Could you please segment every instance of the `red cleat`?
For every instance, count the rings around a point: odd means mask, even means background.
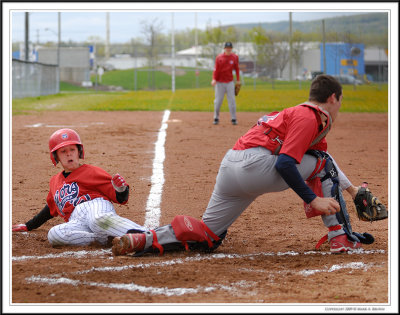
[[[349,240],[348,239],[346,234],[342,234],[331,239],[330,242],[330,251],[336,253],[340,252],[344,252],[354,250],[362,247],[360,242],[353,242]]]

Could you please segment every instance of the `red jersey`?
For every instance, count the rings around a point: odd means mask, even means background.
[[[224,53],[220,53],[216,58],[215,63],[215,68],[213,74],[213,78],[218,82],[227,83],[233,81],[233,76],[232,72],[235,70],[237,82],[240,78],[239,71],[239,59],[237,55],[232,53],[229,56]]]
[[[112,176],[102,169],[98,167],[85,164],[71,172],[65,179],[62,171],[50,179],[50,190],[47,197],[47,204],[50,209],[50,214],[54,217],[60,215],[67,223],[71,214],[77,205],[86,201],[101,197],[112,202],[117,202],[115,190],[111,183]],[[123,204],[127,202],[126,200]]]
[[[239,138],[232,150],[243,150],[253,147],[262,146],[272,151],[281,144],[279,153],[288,155],[295,159],[297,163],[300,163],[306,151],[311,149],[327,151],[327,144],[325,136],[318,142],[311,146],[312,143],[323,129],[322,120],[319,114],[321,110],[310,108],[307,103],[292,107],[287,108],[280,112],[276,112],[263,116],[256,125],[251,128],[246,134]]]

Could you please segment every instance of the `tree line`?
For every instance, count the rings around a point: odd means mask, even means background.
[[[204,47],[203,56],[215,59],[216,55],[222,52],[224,42],[231,41],[235,46],[239,43],[250,43],[252,47],[251,59],[257,66],[257,72],[263,76],[280,77],[290,58],[297,69],[301,62],[306,42],[322,42],[324,37],[325,42],[361,43],[367,46],[378,46],[387,49],[388,45],[388,34],[365,34],[347,31],[337,32],[329,28],[324,35],[320,30],[312,32],[303,32],[299,30],[294,30],[291,35],[287,32],[268,31],[260,24],[251,28],[228,26],[212,26],[210,22],[204,30],[190,28],[174,31],[174,51],[178,51],[192,47],[197,43]],[[160,55],[171,55],[172,49],[172,33],[157,18],[150,21],[142,21],[141,36],[124,43],[109,45],[110,56],[118,54],[128,54],[134,57],[146,57],[149,68],[155,68],[159,63]],[[61,43],[61,47],[73,47],[95,45],[96,57],[100,60],[106,57],[105,41],[101,37],[92,36],[83,42],[70,41]],[[49,42],[39,44],[43,46],[54,47],[58,43]],[[17,45],[12,48],[18,50]]]

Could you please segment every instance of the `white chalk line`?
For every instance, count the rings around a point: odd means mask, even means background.
[[[168,127],[167,121],[168,121],[170,114],[170,110],[165,110],[164,113],[161,126],[158,133],[158,137],[155,146],[155,156],[153,162],[153,172],[151,178],[151,187],[149,195],[146,206],[146,210],[145,221],[144,226],[150,228],[155,228],[159,226],[161,211],[160,207],[161,201],[164,182],[165,181],[164,174],[164,168],[163,164],[165,159],[165,149],[166,131]]]
[[[180,296],[188,294],[196,294],[204,292],[209,292],[217,290],[224,290],[236,294],[241,294],[239,289],[244,288],[248,289],[257,285],[257,281],[250,281],[242,280],[225,284],[212,284],[208,286],[197,286],[193,288],[183,287],[176,288],[160,287],[138,285],[133,282],[129,283],[107,283],[78,280],[72,279],[65,277],[66,273],[62,275],[54,275],[49,277],[37,276],[26,277],[26,281],[32,283],[44,283],[49,285],[66,284],[75,286],[82,285],[132,291],[137,291],[141,293],[153,295]],[[344,264],[336,264],[329,267],[327,265],[322,269],[304,269],[295,273],[295,274],[307,277],[319,273],[325,272],[329,273],[345,269],[350,269],[350,273],[354,270],[361,270],[366,271],[371,268],[376,267],[382,267],[377,264],[372,263],[354,262]],[[255,272],[263,272],[268,273],[272,278],[276,274],[282,275],[293,274],[292,270],[275,271],[265,270],[255,270],[247,268],[239,268],[238,271]],[[120,271],[128,269],[128,265],[114,268],[110,267],[96,268],[92,268],[86,271],[79,271],[69,274],[81,274],[96,271]],[[166,265],[173,265],[170,262],[167,264],[158,263],[154,264],[140,264],[133,267],[142,268],[146,265],[168,266]],[[246,295],[257,293],[246,290]],[[184,260],[179,260],[180,264]]]
[[[304,276],[308,276],[313,275],[319,273],[326,272],[328,273],[344,269],[358,270],[363,269],[364,272],[371,268],[376,267],[380,267],[385,263],[376,264],[378,263],[349,262],[351,263],[334,265],[330,267],[326,266],[322,269],[309,269],[307,268],[297,272],[295,274]],[[293,274],[293,271],[289,270],[285,270],[273,271],[263,269],[259,269],[239,268],[238,271],[242,271],[252,273],[265,273],[272,274],[287,275],[288,273]]]
[[[100,249],[102,250],[92,251],[68,251],[58,254],[49,254],[41,256],[14,256],[12,257],[12,261],[33,260],[49,259],[60,258],[74,258],[79,259],[84,258],[90,256],[98,256],[112,253],[110,249]]]
[[[146,294],[172,296],[179,296],[187,294],[196,294],[204,292],[209,292],[217,290],[224,290],[239,294],[238,288],[250,288],[256,285],[257,282],[242,281],[225,284],[212,284],[208,286],[197,286],[193,288],[176,288],[145,286],[133,283],[106,283],[71,279],[66,276],[81,275],[96,272],[119,272],[134,269],[146,269],[155,267],[158,271],[160,268],[194,262],[207,260],[224,259],[242,259],[246,258],[253,259],[257,257],[268,256],[290,256],[320,254],[322,255],[331,254],[330,252],[318,252],[312,251],[301,253],[290,251],[288,252],[270,252],[247,254],[208,254],[204,255],[198,254],[192,257],[188,257],[148,263],[139,263],[120,266],[92,267],[90,269],[60,274],[55,274],[46,277],[42,276],[33,276],[26,278],[26,282],[44,283],[51,285],[59,284],[80,285],[86,285],[96,287],[103,287],[113,289],[119,289],[131,291],[137,291]],[[372,263],[366,264],[362,262],[351,262],[351,263],[326,266],[321,269],[304,269],[296,272],[296,274],[306,277],[317,273],[328,272],[333,272],[344,269],[350,269],[350,271],[362,269],[365,271],[371,268],[380,266]],[[278,271],[258,269],[239,268],[238,271],[257,272],[264,272],[273,278],[275,274],[293,274],[293,270],[284,270]],[[374,254],[385,253],[385,250],[370,250],[366,251],[360,249],[351,254]],[[65,257],[79,258],[88,254],[86,251],[81,251],[72,256],[71,252],[66,253]],[[105,254],[110,254],[110,250],[103,250],[90,253],[93,257]],[[54,255],[38,256],[44,258],[59,258],[61,254]],[[246,289],[246,294],[255,294],[250,291]],[[20,256],[26,259],[33,256]]]
[[[56,125],[52,124],[38,123],[30,125],[25,125],[25,127],[30,128],[37,128],[41,127],[54,128],[69,128],[84,127],[88,127],[92,125],[102,125],[105,123],[103,122],[94,122],[87,124],[88,123],[83,124],[71,125]]]
[[[63,277],[59,278],[36,276],[32,276],[26,279],[28,282],[35,283],[45,283],[51,285],[66,284],[75,286],[84,285],[96,287],[101,287],[120,290],[137,291],[141,293],[153,295],[180,296],[187,294],[195,294],[205,292],[211,292],[217,290],[224,290],[239,294],[238,288],[243,288],[247,289],[258,284],[253,281],[240,281],[231,283],[227,285],[215,284],[208,286],[197,286],[193,288],[174,288],[162,287],[144,286],[133,283],[107,283],[88,281],[74,280]]]
[[[183,259],[170,260],[146,264],[145,265],[150,267],[165,264],[173,264],[185,261],[189,262],[194,261],[218,259],[228,259],[253,258],[259,256],[286,256],[309,255],[338,255],[330,252],[318,251],[297,252],[289,251],[287,252],[266,252],[243,254],[225,254],[221,253],[211,254],[197,255],[193,257],[187,257]],[[83,257],[92,256],[111,255],[111,249],[100,249],[102,250],[90,251],[83,250],[81,251],[69,251],[58,254],[49,254],[41,256],[13,256],[12,261],[33,260],[63,258],[74,258],[79,259]],[[376,250],[366,250],[361,248],[356,250],[341,254],[339,255],[370,254],[384,254],[385,250],[380,249]],[[139,264],[131,266],[141,266],[144,264]]]

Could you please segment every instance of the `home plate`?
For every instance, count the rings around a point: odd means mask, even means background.
[[[170,119],[172,120],[168,120],[167,123],[179,123],[183,121],[179,119]]]

